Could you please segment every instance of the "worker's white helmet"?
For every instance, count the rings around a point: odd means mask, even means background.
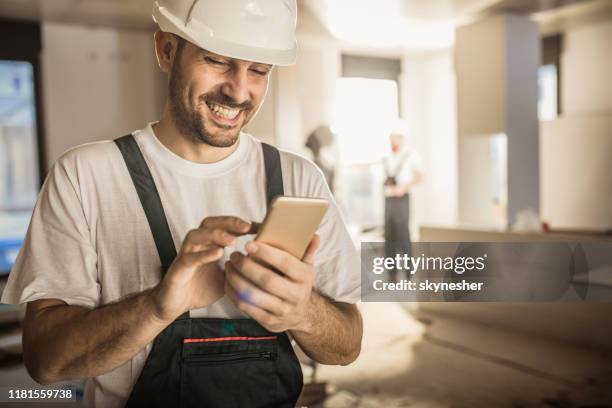
[[[156,0],[153,10],[153,18],[162,31],[173,33],[204,49],[227,57],[276,65],[292,65],[296,58],[296,47],[295,30],[297,15],[296,0]]]

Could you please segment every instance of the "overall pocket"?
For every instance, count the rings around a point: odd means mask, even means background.
[[[225,408],[238,407],[278,407],[279,372],[277,368],[278,358],[278,344],[276,336],[253,337],[188,338],[183,340],[181,359],[181,407],[221,407]]]

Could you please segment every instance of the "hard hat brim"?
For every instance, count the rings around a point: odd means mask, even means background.
[[[292,65],[295,63],[297,54],[297,41],[294,41],[293,47],[289,49],[273,49],[251,46],[247,46],[230,42],[214,37],[214,33],[209,28],[202,24],[192,21],[187,25],[170,13],[163,7],[154,7],[153,12],[153,19],[159,26],[162,31],[174,33],[197,46],[208,51],[227,57],[260,63],[284,66]]]

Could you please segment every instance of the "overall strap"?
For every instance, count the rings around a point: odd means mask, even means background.
[[[170,230],[161,201],[160,197],[152,176],[139,147],[133,136],[130,134],[114,140],[123,156],[132,180],[139,197],[150,227],[161,262],[162,268],[162,276],[167,271],[177,254]]]
[[[284,195],[283,179],[280,158],[280,154],[278,149],[266,143],[262,142],[262,146],[266,176],[266,193],[267,205],[269,206],[273,198],[280,195]]]
[[[167,271],[177,254],[170,230],[156,185],[143,156],[132,134],[114,140],[122,154],[139,197],[150,227],[162,265],[162,275]],[[262,142],[263,155],[266,175],[266,197],[268,206],[275,196],[284,194],[283,180],[279,152],[277,148]]]

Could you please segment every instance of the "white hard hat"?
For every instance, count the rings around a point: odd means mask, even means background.
[[[295,62],[297,46],[295,36],[297,9],[296,0],[156,0],[153,10],[153,18],[162,31],[173,33],[204,49],[227,57],[276,65],[290,65]]]
[[[398,119],[391,123],[390,130],[390,134],[395,134],[401,136],[402,138],[406,138],[408,136],[410,127],[409,126],[407,121],[403,119]]]

